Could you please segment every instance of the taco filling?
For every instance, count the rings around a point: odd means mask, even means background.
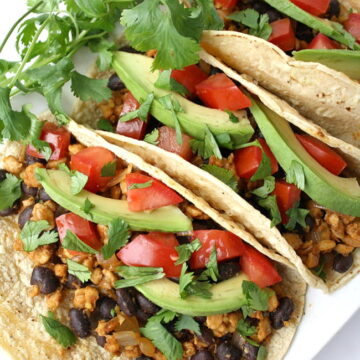
[[[360,246],[360,189],[355,179],[350,178],[351,172],[342,156],[327,145],[294,127],[248,95],[245,90],[226,75],[202,62],[184,69],[152,73],[150,69],[152,60],[143,55],[119,52],[113,65],[118,74],[110,77],[108,85],[113,91],[112,100],[96,105],[101,117],[98,123],[98,128],[147,142],[178,155],[224,182],[238,194],[272,220],[271,226],[276,226],[307,267],[324,280],[329,272],[345,273],[352,267],[354,250]],[[199,114],[210,116],[204,121]],[[193,123],[188,127],[187,119]],[[202,134],[196,127],[202,127]]]
[[[263,359],[266,353],[265,347],[274,332],[292,321],[294,302],[288,294],[276,267],[269,259],[230,232],[223,229],[192,204],[166,185],[115,156],[110,150],[97,146],[84,146],[75,139],[66,128],[47,122],[43,124],[41,139],[50,144],[52,152],[46,161],[45,155],[28,145],[24,159],[11,156],[4,157],[4,169],[0,171],[0,191],[8,194],[1,206],[1,217],[17,213],[20,236],[14,244],[14,250],[22,252],[32,260],[33,269],[29,283],[29,296],[45,298],[50,313],[41,317],[45,328],[64,348],[72,346],[78,338],[95,336],[98,344],[114,355],[122,354],[129,358],[150,359],[231,359]],[[67,326],[57,321],[53,313],[62,308],[68,309]],[[119,104],[117,99],[133,99],[128,91],[115,92],[113,100]],[[232,162],[211,158],[210,163],[217,166]],[[171,141],[172,128],[165,128]]]

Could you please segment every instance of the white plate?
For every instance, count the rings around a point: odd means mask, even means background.
[[[360,277],[358,277],[342,289],[331,295],[325,295],[320,291],[312,289],[308,290],[306,308],[304,316],[292,345],[286,357],[286,360],[308,360],[313,359],[316,355],[326,344],[343,326],[354,314],[359,309]],[[1,35],[0,41],[15,20],[26,11],[25,0],[13,0],[5,5],[0,13]],[[26,101],[32,103],[34,112],[39,113],[46,109],[46,105],[37,95],[29,97],[19,97],[13,101],[15,106],[18,106]],[[12,37],[8,45],[0,56],[9,60],[17,59],[16,52],[14,46],[14,37]],[[90,56],[78,56],[78,61],[80,58],[80,66],[85,72],[90,63]],[[68,90],[64,97],[64,101],[66,109],[71,109],[72,96]],[[7,354],[0,349],[0,360],[10,360]],[[87,64],[83,61],[86,59]]]

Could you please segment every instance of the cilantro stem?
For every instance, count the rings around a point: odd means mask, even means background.
[[[38,2],[32,7],[23,15],[14,23],[6,35],[3,41],[0,46],[0,52],[2,51],[11,35],[16,28],[21,22],[23,20],[31,13],[35,10],[41,5],[42,5],[44,1],[42,0],[41,0]]]
[[[52,15],[49,15],[49,16],[40,27],[35,34],[33,38],[30,46],[27,50],[25,55],[22,61],[20,66],[12,79],[12,80],[8,87],[11,88],[13,87],[20,76],[33,50],[40,35],[47,25],[52,17]]]

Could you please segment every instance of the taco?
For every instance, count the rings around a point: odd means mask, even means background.
[[[0,326],[2,330],[0,344],[15,359],[108,359],[120,355],[124,358],[157,359],[203,358],[212,359],[215,355],[220,359],[253,359],[260,358],[281,359],[288,349],[303,311],[306,286],[297,273],[284,258],[262,247],[249,233],[155,167],[146,163],[138,156],[109,143],[89,129],[70,121],[67,129],[48,121],[52,118],[45,115],[41,138],[51,144],[52,154],[48,161],[34,147],[9,142],[2,145],[1,154],[0,188],[2,199],[0,223],[1,245]]]
[[[358,1],[356,6],[350,11],[351,2],[331,1],[312,2],[314,1],[265,0],[262,1],[239,2],[236,8],[225,8],[225,28],[232,32],[205,32],[203,39],[203,46],[209,53],[222,59],[224,63],[239,73],[249,75],[263,87],[287,101],[303,115],[307,117],[326,130],[332,135],[358,147],[359,143],[360,117],[360,88],[359,81],[360,47],[360,18]]]
[[[202,63],[173,73],[172,79],[189,90],[187,99],[177,93],[159,88],[157,81],[164,74],[151,71],[152,59],[143,55],[124,52],[118,52],[112,65],[119,76],[111,75],[108,85],[115,90],[111,102],[79,104],[74,114],[77,120],[85,119],[94,123],[101,118],[99,124],[103,129],[106,118],[108,130],[115,131],[114,122],[118,134],[101,131],[102,136],[120,146],[139,155],[149,163],[155,164],[181,183],[209,202],[211,206],[225,213],[252,233],[264,245],[289,258],[310,285],[332,291],[344,284],[359,272],[358,236],[355,231],[359,223],[359,186],[351,174],[355,170],[357,148],[331,136],[318,126],[305,119],[285,102],[250,81],[248,77],[240,76],[209,55],[201,54],[202,58],[224,72]],[[274,148],[284,135],[277,128],[272,135],[264,132],[261,120],[266,124],[272,124],[274,120],[283,125],[296,147],[296,151],[284,141],[280,150]],[[138,118],[139,112],[130,111],[140,107],[144,109],[144,100],[150,92],[155,98],[148,108],[152,116],[148,122]],[[336,144],[352,161],[346,162],[337,152],[307,134],[314,135],[331,145]],[[334,170],[328,165],[339,161],[346,167],[342,177],[333,175]],[[305,185],[285,173],[294,173],[294,166],[299,168],[300,179],[305,179]],[[180,110],[165,107],[164,100],[170,97]],[[317,151],[327,153],[327,164],[317,156]],[[339,219],[337,226],[342,226],[343,232],[336,232],[332,219]],[[305,171],[310,163],[317,181]],[[246,89],[258,97],[251,100],[244,94]],[[282,117],[299,126],[292,130]],[[237,87],[230,77],[242,84],[247,89]],[[328,186],[332,181],[340,181],[344,185]],[[285,163],[281,153],[290,154]],[[183,137],[181,146],[177,141],[179,134]],[[286,190],[279,190],[278,198],[275,197],[278,187]],[[94,74],[94,76],[109,76],[109,74]],[[241,163],[249,167],[243,171]],[[190,100],[196,96],[197,103]],[[199,101],[211,107],[202,106]]]

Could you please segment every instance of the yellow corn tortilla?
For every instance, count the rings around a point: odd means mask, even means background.
[[[326,139],[329,135],[342,140],[359,148],[360,144],[360,84],[352,80],[344,74],[317,63],[298,61],[287,55],[279,48],[271,43],[260,38],[238,32],[228,31],[204,31],[202,39],[202,46],[206,52],[220,59],[223,64],[234,70],[245,79],[246,78],[268,90],[286,101],[303,115],[328,132]],[[295,124],[301,128],[301,119]],[[358,153],[352,154],[359,159]],[[313,124],[308,123],[308,127]]]
[[[34,266],[25,254],[14,250],[13,245],[15,240],[19,235],[19,229],[17,223],[17,216],[0,217],[0,329],[1,333],[0,346],[9,352],[13,359],[25,359],[29,360],[48,359],[55,360],[59,359],[86,360],[97,359],[104,360],[114,358],[118,359],[126,357],[113,357],[96,343],[94,338],[79,339],[75,346],[68,350],[63,349],[45,332],[38,315],[47,313],[45,298],[41,297],[30,298],[27,293],[30,286],[30,276]],[[304,310],[306,285],[292,265],[285,259],[271,250],[264,248],[256,241],[254,237],[230,219],[213,209],[201,198],[194,195],[191,191],[179,184],[158,168],[147,163],[137,155],[107,142],[93,131],[72,121],[68,124],[68,128],[78,141],[87,146],[101,146],[107,148],[122,159],[163,182],[199,208],[226,229],[239,236],[278,263],[278,269],[283,278],[281,286],[283,293],[292,298],[295,305],[294,314],[288,326],[276,331],[267,346],[268,354],[268,359],[282,359],[290,345]],[[0,148],[0,169],[4,157],[10,155],[18,156],[23,153],[23,148],[17,143],[8,142]],[[56,317],[65,324],[69,324],[67,312],[71,304],[71,299],[66,298],[60,309],[56,311]],[[52,116],[46,115],[43,119],[50,120]]]

